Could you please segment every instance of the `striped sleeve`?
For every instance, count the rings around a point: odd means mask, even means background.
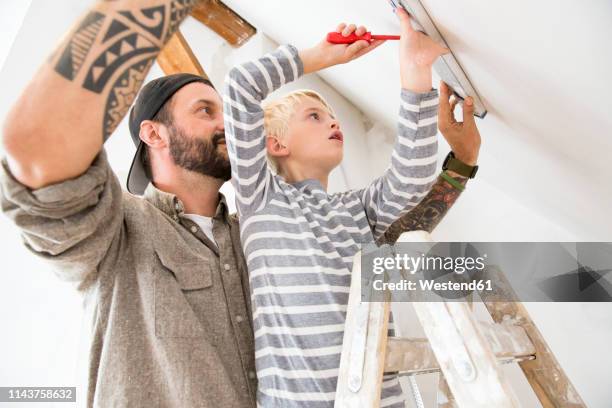
[[[419,94],[402,89],[400,109],[398,123],[398,136],[392,153],[390,165],[382,176],[373,181],[369,186],[358,192],[374,235],[375,241],[397,219],[416,205],[429,192],[436,178],[437,152],[438,148],[437,135],[437,115],[439,99],[437,90]]]
[[[257,211],[265,205],[267,192],[273,180],[273,176],[268,167],[266,153],[266,141],[264,129],[264,113],[260,103],[269,93],[298,78],[303,74],[303,65],[296,48],[290,45],[286,45],[258,59],[238,65],[229,72],[225,79],[223,95],[225,131],[232,171],[232,183],[236,191],[237,206],[240,214]]]

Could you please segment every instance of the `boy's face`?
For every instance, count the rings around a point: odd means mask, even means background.
[[[315,166],[328,173],[341,163],[343,156],[343,147],[344,137],[340,129],[340,125],[338,121],[321,102],[313,98],[306,97],[297,105],[289,122],[287,134],[283,140],[289,152],[288,160],[302,166]]]

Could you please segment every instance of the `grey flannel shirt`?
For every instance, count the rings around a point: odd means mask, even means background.
[[[174,195],[163,192],[150,185],[142,199],[123,191],[102,150],[89,169],[79,177],[35,190],[28,189],[11,176],[5,160],[0,167],[1,209],[21,230],[24,243],[29,250],[48,261],[61,279],[71,281],[82,295],[90,325],[86,328],[91,338],[88,356],[88,375],[85,405],[89,407],[255,407],[256,383],[252,324],[247,272],[240,243],[237,217],[230,215],[222,196],[213,220],[213,234],[218,246],[213,245],[195,223],[183,217],[183,204]]]

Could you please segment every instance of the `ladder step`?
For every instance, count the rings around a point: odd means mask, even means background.
[[[384,372],[400,371],[415,374],[422,374],[440,371],[440,367],[427,339],[419,338],[389,337],[386,352]],[[516,362],[535,358],[535,347],[523,328],[516,325],[500,323],[479,322],[481,332],[491,345],[492,350],[500,363]]]

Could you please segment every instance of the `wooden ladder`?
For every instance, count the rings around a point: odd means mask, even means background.
[[[488,268],[487,278],[492,277],[493,291],[481,292],[480,296],[494,323],[480,322],[474,318],[471,302],[411,302],[427,338],[388,337],[388,325],[390,309],[389,293],[384,302],[361,302],[361,252],[354,259],[347,315],[335,404],[337,408],[380,407],[383,372],[402,372],[410,374],[441,372],[438,390],[438,407],[452,408],[503,407],[520,407],[519,403],[501,369],[500,364],[514,362],[518,363],[543,407],[587,407],[562,369],[523,305],[519,301],[500,268]],[[402,235],[397,242],[410,242],[425,232],[409,232]],[[396,322],[402,318],[394,315]]]

